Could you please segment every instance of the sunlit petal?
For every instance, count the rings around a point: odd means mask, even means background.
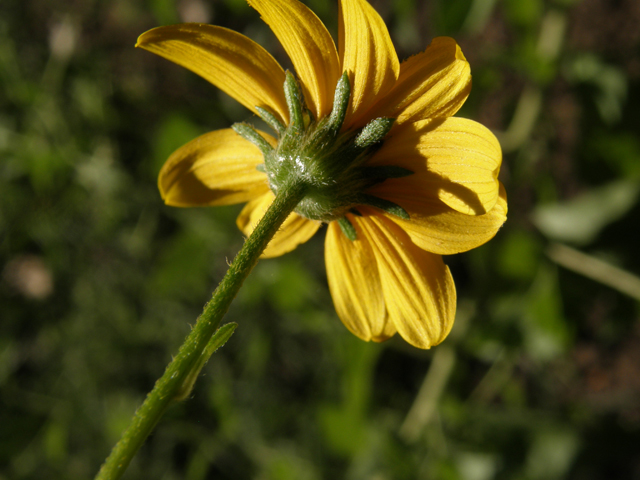
[[[352,93],[350,109],[345,125],[353,125],[360,126],[366,119],[365,114],[374,103],[392,89],[398,77],[400,70],[398,58],[386,26],[379,14],[364,0],[341,0],[339,16],[339,48],[342,70],[349,72],[352,85]]]
[[[492,209],[498,198],[499,183],[497,179],[502,159],[501,148],[496,138],[487,128],[476,122],[465,119],[452,117],[445,119],[424,120],[403,125],[397,129],[386,139],[382,149],[370,160],[369,165],[397,165],[415,173],[408,178],[417,187],[414,192],[417,196],[436,196],[443,202],[459,212],[471,215],[481,215]]]
[[[397,118],[397,124],[412,120],[440,117],[448,117],[454,115],[465,101],[471,91],[471,82],[470,67],[455,40],[447,37],[436,37],[424,52],[411,57],[400,64],[400,76],[392,91],[374,107],[378,115]]]
[[[175,151],[169,158],[160,171],[158,183],[161,194],[166,204],[179,207],[228,205],[245,202],[263,194],[269,189],[266,175],[256,169],[257,165],[263,163],[263,156],[257,147],[240,137],[231,128],[211,132],[198,137]],[[270,143],[275,144],[275,139],[265,134],[263,135]]]
[[[280,256],[293,250],[299,245],[309,240],[319,228],[321,223],[304,218],[295,213],[291,213],[282,225],[280,229],[271,240],[262,255],[262,258],[271,258]],[[261,196],[249,202],[243,209],[237,219],[237,225],[242,232],[248,237],[253,231],[274,199],[273,193],[270,190]]]
[[[336,310],[341,320],[352,333],[364,340],[384,341],[395,333],[395,329],[386,312],[379,272],[369,239],[359,227],[357,221],[348,215],[357,231],[358,238],[354,241],[349,240],[342,232],[337,222],[330,222],[325,243],[325,261],[329,286]]]
[[[288,123],[288,111],[283,89],[285,77],[283,69],[265,49],[245,36],[223,27],[201,24],[189,23],[155,28],[141,35],[138,39],[137,46],[170,60],[196,73],[219,88],[255,113],[255,106],[267,108],[283,122]]]
[[[379,270],[387,311],[398,332],[408,343],[419,348],[429,348],[442,342],[451,329],[455,317],[456,303],[456,290],[451,274],[441,257],[418,248],[404,231],[388,219],[366,214],[357,222],[370,240]]]
[[[414,194],[420,187],[408,181],[386,180],[384,188],[377,189],[377,194],[403,207],[410,214],[410,220],[404,220],[395,216],[388,216],[408,233],[414,243],[424,250],[439,254],[454,254],[470,250],[485,243],[495,236],[497,232],[506,220],[507,210],[506,192],[501,184],[498,200],[492,210],[483,215],[467,215],[456,211],[445,205],[436,198],[430,198],[426,195],[420,196]]]
[[[257,10],[276,35],[291,59],[302,87],[305,98],[311,111],[316,118],[322,118],[331,112],[333,97],[337,82],[341,73],[336,49],[333,40],[323,24],[311,10],[297,0],[249,0],[249,4]]]

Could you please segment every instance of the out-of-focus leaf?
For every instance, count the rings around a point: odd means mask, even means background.
[[[611,168],[623,178],[636,180],[640,179],[640,139],[637,135],[630,132],[618,133],[603,132],[587,142],[589,151],[592,152],[594,162],[601,162],[603,159],[608,165]]]
[[[338,404],[326,404],[321,406],[319,410],[319,422],[328,446],[339,454],[346,456],[351,456],[357,453],[367,441],[369,426],[366,420],[366,410],[369,405],[371,392],[371,385],[370,381],[374,364],[379,352],[369,344],[361,342],[356,343],[352,338],[346,337],[339,342],[342,347],[341,356],[345,357],[347,369],[343,374],[342,402]]]
[[[628,87],[626,73],[619,68],[606,64],[595,55],[590,53],[576,56],[566,70],[568,78],[574,81],[593,85],[597,89],[594,101],[603,120],[607,123],[612,124],[620,120],[627,97]]]
[[[159,296],[171,294],[177,296],[181,294],[182,298],[193,299],[207,294],[210,269],[211,270],[207,245],[207,239],[190,232],[185,232],[175,237],[164,249],[160,258],[157,263],[157,269],[149,284],[151,288]]]
[[[270,297],[280,311],[294,310],[302,308],[307,305],[310,298],[313,285],[312,280],[307,269],[303,268],[303,264],[293,261],[284,261],[279,269],[277,277],[271,285],[270,292]]]
[[[450,34],[459,30],[465,20],[465,17],[471,6],[472,0],[451,0],[444,2],[439,2],[435,4],[437,9],[437,16],[434,22],[438,27],[442,34]]]
[[[521,27],[531,26],[536,24],[539,20],[543,12],[543,2],[540,0],[507,0],[504,3],[507,14],[511,22]]]
[[[542,250],[535,237],[529,233],[522,230],[510,230],[508,234],[502,237],[501,253],[498,257],[497,267],[501,274],[511,278],[524,280],[532,278],[535,274],[538,268]]]
[[[540,269],[523,305],[522,318],[522,328],[524,332],[523,338],[525,347],[532,357],[542,361],[550,359],[564,352],[569,343],[570,333],[562,312],[562,303],[556,271],[550,266],[543,264]]]
[[[264,479],[283,480],[318,480],[320,478],[309,461],[301,457],[292,446],[280,447],[275,454],[265,456],[264,460],[267,473]]]
[[[583,245],[587,244],[593,241],[604,227],[624,216],[635,205],[640,189],[640,182],[622,180],[613,182],[602,187],[596,188],[569,201],[562,203],[540,206],[533,212],[532,219],[541,232],[551,239]]]
[[[55,462],[64,461],[68,455],[68,428],[64,423],[55,421],[46,426],[44,433],[44,450],[45,454],[50,461]]]
[[[490,480],[494,478],[498,468],[498,460],[495,455],[471,452],[461,452],[457,458],[457,466],[460,477],[461,480]]]
[[[176,7],[176,2],[169,0],[152,0],[149,4],[159,23],[162,24],[174,24],[179,22],[178,13]]]
[[[548,427],[544,427],[535,435],[533,443],[528,453],[526,465],[527,474],[526,478],[534,480],[552,480],[566,478],[566,475],[577,453],[580,442],[576,432],[568,428]]]
[[[160,124],[157,130],[155,138],[153,162],[149,167],[149,173],[152,178],[156,178],[160,169],[170,155],[177,149],[205,132],[200,128],[187,117],[177,112],[174,112],[167,115]]]

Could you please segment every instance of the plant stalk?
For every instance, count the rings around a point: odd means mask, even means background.
[[[130,424],[102,466],[94,480],[115,480],[120,478],[137,452],[169,406],[181,396],[185,382],[195,367],[202,364],[202,355],[244,281],[257,263],[260,256],[281,225],[304,197],[306,192],[306,185],[299,182],[292,182],[284,188],[279,188],[276,198],[245,243],[198,319],[196,324],[175,356],[135,414]]]

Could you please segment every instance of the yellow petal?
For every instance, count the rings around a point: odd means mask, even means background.
[[[408,343],[419,348],[429,348],[442,342],[450,331],[454,321],[456,306],[456,295],[455,286],[449,270],[440,256],[422,250],[412,243],[407,234],[390,220],[363,212],[365,216],[361,218],[357,222],[370,240],[377,263],[387,310],[392,321],[398,332]]]
[[[377,116],[397,117],[397,124],[412,120],[440,117],[448,117],[454,115],[465,101],[471,91],[471,82],[470,67],[455,40],[447,37],[436,37],[424,52],[409,58],[400,65],[400,75],[392,91],[378,104],[374,107]]]
[[[262,254],[262,258],[271,258],[280,256],[293,250],[299,245],[307,241],[313,236],[320,226],[320,222],[312,221],[300,216],[294,212],[290,214]],[[257,198],[249,202],[243,209],[237,219],[237,225],[242,232],[247,236],[251,234],[258,223],[263,218],[264,214],[275,198],[271,190]]]
[[[311,10],[297,0],[248,0],[250,5],[258,11],[277,37],[292,61],[302,88],[308,107],[317,120],[331,113],[334,92],[340,75],[338,57],[333,40],[323,24]]]
[[[255,106],[267,108],[284,123],[288,123],[288,111],[283,88],[285,77],[283,69],[265,49],[245,36],[225,28],[209,25],[189,23],[155,28],[141,35],[138,39],[137,46],[170,60],[194,72],[222,90],[255,113]]]
[[[360,126],[370,119],[366,114],[369,108],[392,89],[399,75],[400,67],[397,55],[386,26],[379,14],[364,0],[341,0],[339,16],[339,47],[342,70],[349,72],[352,87],[351,102],[345,126]]]
[[[336,311],[343,323],[353,334],[366,341],[382,341],[388,339],[395,333],[395,328],[387,316],[377,264],[369,240],[358,226],[357,221],[352,221],[359,237],[354,241],[349,240],[342,232],[337,222],[330,222],[325,243],[325,259],[328,282]]]
[[[404,208],[410,214],[410,220],[404,220],[394,216],[388,216],[407,232],[413,242],[422,249],[438,254],[454,254],[470,250],[484,244],[494,236],[506,220],[507,208],[506,194],[504,187],[500,184],[500,192],[498,200],[492,210],[483,215],[466,215],[449,208],[436,199],[431,199],[427,196],[416,196],[417,186],[407,184],[397,183],[378,192],[380,196],[396,203]]]
[[[415,173],[410,176],[395,181],[411,180],[410,184],[419,186],[414,193],[419,196],[436,196],[447,205],[460,212],[470,215],[481,215],[491,210],[497,201],[499,188],[498,176],[502,159],[500,144],[495,137],[487,128],[476,122],[466,119],[452,117],[447,119],[425,120],[406,124],[393,131],[385,141],[382,148],[370,161],[370,165],[397,165]]]
[[[263,194],[269,190],[266,175],[255,168],[264,161],[259,149],[238,135],[231,128],[211,132],[198,137],[175,151],[169,158],[160,171],[158,183],[161,194],[166,204],[179,207],[226,205],[245,202]],[[262,135],[274,145],[276,140],[266,134]]]

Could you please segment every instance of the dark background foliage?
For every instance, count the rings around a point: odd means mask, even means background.
[[[326,285],[322,232],[288,256],[259,263],[226,318],[240,324],[230,341],[206,366],[191,399],[170,410],[132,464],[126,479],[461,479],[640,479],[640,256],[636,253],[640,238],[640,4],[635,0],[378,0],[372,2],[387,22],[401,59],[424,49],[435,35],[456,37],[472,66],[474,89],[460,115],[478,120],[496,132],[505,150],[501,177],[509,193],[510,219],[492,242],[472,252],[447,258],[459,291],[459,309],[453,334],[440,346],[429,351],[414,350],[397,337],[383,344],[365,344],[349,334],[336,317]],[[0,479],[91,478],[135,410],[171,358],[243,240],[234,223],[240,206],[211,209],[176,209],[163,206],[155,185],[158,170],[171,151],[199,134],[252,118],[244,109],[194,74],[134,47],[137,35],[154,26],[189,21],[216,23],[247,34],[287,64],[282,49],[257,14],[241,0],[4,0],[0,6]],[[333,0],[309,0],[309,4],[335,34],[338,8]]]

